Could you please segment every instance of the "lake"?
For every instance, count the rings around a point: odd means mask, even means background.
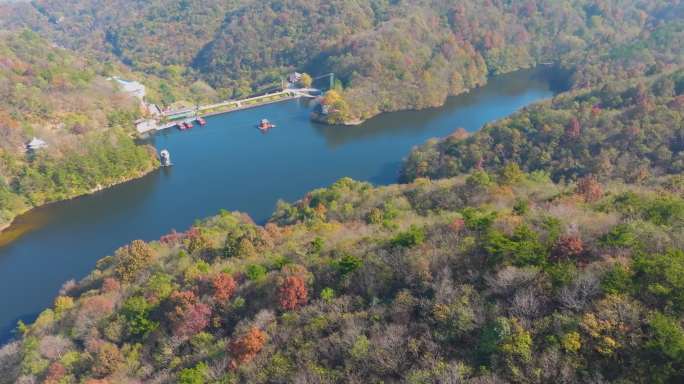
[[[486,123],[505,116],[533,102],[550,97],[560,89],[551,69],[533,69],[492,78],[486,86],[448,100],[442,108],[383,114],[355,127],[335,127],[316,124],[309,120],[310,107],[305,100],[295,100],[207,118],[207,125],[187,131],[168,130],[158,134],[150,140],[159,149],[169,149],[174,165],[133,181],[84,197],[39,208],[19,217],[11,229],[0,236],[0,344],[10,338],[18,320],[32,321],[42,309],[50,305],[64,281],[83,278],[94,266],[96,261],[134,239],[154,240],[174,229],[185,230],[197,219],[215,214],[221,209],[242,211],[251,215],[257,223],[265,223],[279,199],[293,201],[303,196],[307,191],[328,185],[346,176],[380,185],[396,182],[401,162],[413,147],[433,137],[446,136],[459,127],[473,132]],[[260,118],[267,118],[278,126],[265,134],[255,128]]]

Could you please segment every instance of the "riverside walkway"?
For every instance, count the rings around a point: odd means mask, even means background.
[[[179,121],[184,121],[194,119],[199,116],[209,116],[233,112],[265,105],[299,98],[313,98],[320,94],[321,90],[314,88],[293,88],[243,99],[235,100],[228,100],[212,104],[202,105],[192,108],[187,108],[162,112],[161,118],[146,120],[141,124],[137,124],[136,128],[139,133],[146,133],[152,131],[157,131],[167,129],[177,125]]]

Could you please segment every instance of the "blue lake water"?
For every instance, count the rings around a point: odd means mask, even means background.
[[[473,132],[486,123],[508,115],[524,106],[553,95],[555,87],[549,70],[536,69],[495,77],[486,86],[450,99],[442,108],[384,114],[355,127],[334,127],[315,124],[309,120],[310,106],[304,101],[290,101],[208,118],[206,126],[186,131],[169,130],[156,135],[152,141],[158,149],[169,149],[174,165],[137,180],[88,196],[40,208],[19,217],[13,231],[22,235],[10,241],[0,238],[0,263],[0,344],[10,338],[18,320],[32,321],[39,312],[50,304],[65,280],[83,278],[101,257],[111,254],[116,248],[135,239],[154,240],[173,229],[186,230],[197,219],[215,214],[221,209],[236,210],[248,213],[259,223],[265,222],[272,212],[278,199],[296,200],[312,189],[328,185],[346,176],[380,185],[396,182],[401,162],[413,147],[433,137],[446,136],[459,127]],[[261,117],[269,119],[278,126],[264,135],[255,127]]]

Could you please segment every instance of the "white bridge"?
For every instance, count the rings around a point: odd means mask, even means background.
[[[178,121],[191,120],[201,115],[207,116],[232,112],[278,102],[299,98],[313,98],[321,94],[321,90],[314,88],[293,88],[276,92],[264,94],[243,99],[235,100],[228,100],[212,104],[198,106],[194,108],[187,108],[162,112],[162,119],[167,121],[165,124],[155,119],[143,120],[136,123],[136,128],[139,133],[145,133],[151,131],[167,129],[176,125]],[[214,108],[218,111],[213,112]]]

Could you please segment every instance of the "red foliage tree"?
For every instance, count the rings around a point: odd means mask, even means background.
[[[464,140],[469,137],[469,133],[463,128],[457,128],[453,133],[448,136],[449,139],[453,141],[460,141]]]
[[[566,127],[565,134],[568,138],[575,139],[579,138],[581,134],[581,125],[578,119],[576,119],[578,118],[573,116],[570,121],[569,125]]]
[[[198,228],[194,227],[185,233],[186,246],[189,253],[201,252],[205,250],[209,246],[209,242],[205,236],[201,232]]]
[[[113,312],[115,305],[113,300],[109,297],[100,295],[86,297],[80,300],[80,306],[78,313],[79,318],[93,319],[100,318],[107,316]]]
[[[458,233],[462,231],[465,227],[465,221],[461,218],[456,218],[449,224],[449,228],[454,232]]]
[[[185,234],[176,232],[175,228],[169,234],[161,236],[160,241],[161,243],[169,246],[173,246],[179,244],[185,238]]]
[[[57,362],[53,362],[49,367],[46,377],[45,376],[44,384],[58,384],[62,378],[66,375],[66,369],[61,363]]]
[[[104,279],[102,285],[101,289],[102,293],[108,293],[117,291],[120,289],[120,285],[119,281],[114,278],[110,277]]]
[[[294,310],[307,303],[308,293],[304,280],[298,276],[287,276],[278,290],[278,296],[279,304],[283,310]]]
[[[229,352],[233,358],[231,362],[231,368],[235,369],[240,364],[248,363],[261,351],[266,340],[266,334],[257,327],[251,327],[247,333],[233,340],[229,345]]]
[[[568,235],[560,237],[554,246],[552,254],[552,259],[557,261],[566,260],[572,260],[576,259],[581,256],[584,252],[584,247],[582,239],[578,236],[574,235]]]
[[[596,177],[589,175],[579,179],[577,183],[577,193],[583,196],[586,202],[594,202],[602,198],[604,193],[603,188],[596,178]]]
[[[190,291],[183,291],[179,292],[175,292],[169,297],[173,307],[168,315],[174,335],[185,338],[196,334],[206,328],[209,323],[211,315],[211,308],[207,305],[200,302],[194,292]]]
[[[220,273],[212,279],[212,285],[214,292],[213,296],[216,300],[221,301],[225,301],[231,298],[237,286],[235,281],[232,276],[226,273]]]

